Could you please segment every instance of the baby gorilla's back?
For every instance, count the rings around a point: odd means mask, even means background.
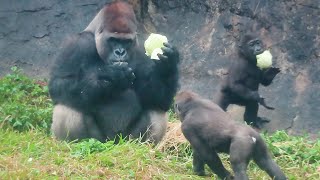
[[[204,175],[204,165],[206,164],[222,179],[233,179],[231,173],[226,170],[221,161],[217,153],[218,152],[222,151],[230,154],[231,165],[235,175],[235,179],[248,179],[246,172],[248,164],[250,159],[253,159],[261,169],[266,171],[270,177],[280,180],[286,179],[284,174],[276,163],[271,158],[268,152],[267,147],[258,133],[250,127],[246,125],[237,123],[230,118],[230,116],[214,103],[201,97],[193,92],[187,91],[182,91],[176,96],[175,105],[176,112],[177,112],[182,123],[182,131],[186,138],[191,144],[193,151],[193,167],[196,174],[200,175]]]

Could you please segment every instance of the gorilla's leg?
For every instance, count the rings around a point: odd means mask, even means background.
[[[86,116],[79,112],[69,107],[62,105],[57,104],[54,108],[53,113],[53,121],[51,129],[53,133],[53,134],[57,139],[64,140],[72,141],[75,140],[80,140],[86,138],[95,138],[101,141],[104,141],[101,134],[99,129],[94,121],[92,117]]]
[[[246,102],[244,116],[244,121],[248,124],[261,129],[262,125],[260,121],[258,123],[258,119],[257,115],[259,106],[257,102],[251,101],[247,103]]]
[[[138,120],[134,122],[135,124],[130,126],[130,135],[135,138],[140,137],[144,137],[142,138],[145,142],[145,140],[150,141],[156,144],[160,142],[164,135],[165,135],[167,126],[167,119],[168,121],[167,115],[165,111],[146,111],[144,112],[143,112]],[[142,135],[141,132],[145,132]]]
[[[193,170],[195,173],[196,174],[200,176],[205,176],[205,172],[204,167],[205,163],[203,159],[201,158],[200,153],[199,154],[195,148],[193,151]]]
[[[266,144],[264,143],[262,139],[258,139],[257,142],[255,150],[253,154],[253,159],[258,166],[263,170],[266,171],[271,178],[277,180],[285,180],[287,179],[285,175],[281,170],[279,166],[273,161],[269,153],[268,152]]]
[[[160,142],[164,136],[166,132],[167,126],[168,116],[167,118],[167,113],[163,111],[151,111],[149,112],[150,120],[150,127],[148,131],[148,139],[156,144]]]
[[[246,135],[242,136],[241,135],[234,138],[230,145],[230,161],[235,175],[235,179],[247,180],[248,178],[246,171],[247,171],[247,167],[251,157],[253,148],[255,143],[252,137]]]
[[[192,147],[193,150],[201,157],[214,173],[215,173],[222,179],[232,179],[231,173],[227,171],[223,165],[221,160],[218,155],[215,149],[210,148],[210,146],[205,142],[204,142],[198,137],[197,136],[196,132],[189,128],[182,131],[190,143]]]
[[[246,102],[245,108],[244,119],[247,123],[248,124],[252,125],[254,127],[261,129],[264,123],[266,123],[270,122],[270,120],[266,118],[262,118],[257,116],[259,107],[259,104],[257,102],[251,101],[247,103]]]

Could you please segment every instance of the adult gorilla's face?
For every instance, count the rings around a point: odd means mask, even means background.
[[[132,58],[133,54],[132,53],[136,51],[136,39],[137,23],[135,15],[133,11],[132,7],[125,3],[114,3],[107,6],[101,11],[101,15],[92,23],[92,28],[94,32],[95,36],[96,46],[98,53],[101,59],[107,64],[111,64],[125,62],[129,63],[128,61]]]
[[[134,47],[135,49],[136,43],[135,39],[122,34],[110,33],[106,33],[102,32],[97,35],[96,36],[96,44],[98,53],[101,59],[107,64],[111,64],[124,62],[128,63],[132,56],[134,51],[133,52]]]

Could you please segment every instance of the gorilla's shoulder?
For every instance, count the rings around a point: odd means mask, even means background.
[[[68,58],[66,59],[72,58],[70,59],[78,58],[89,57],[93,58],[98,55],[97,54],[97,53],[94,36],[91,32],[80,32],[82,33],[73,34],[68,37],[65,41],[62,46],[62,53],[61,53],[59,58],[57,59],[63,59]]]
[[[86,66],[92,64],[92,63],[97,61],[99,58],[95,44],[94,36],[92,33],[88,32],[82,32],[75,34],[71,35],[67,38],[63,44],[60,52],[55,60],[55,68],[71,70],[75,70],[83,66]]]
[[[65,47],[71,47],[75,46],[79,48],[89,48],[83,50],[87,51],[94,48],[95,50],[95,41],[94,34],[90,32],[80,32],[82,33],[73,34],[69,36],[66,40],[64,44]]]

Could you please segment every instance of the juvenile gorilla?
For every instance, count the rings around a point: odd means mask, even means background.
[[[236,180],[247,180],[248,178],[246,172],[249,161],[253,159],[260,168],[268,173],[270,177],[276,180],[285,180],[286,177],[279,167],[271,158],[268,152],[267,147],[263,140],[257,132],[249,126],[237,122],[232,120],[227,113],[222,110],[219,106],[208,100],[201,97],[193,92],[183,91],[177,94],[175,102],[175,109],[182,123],[182,132],[191,145],[193,150],[193,167],[196,174],[201,175],[205,175],[204,166],[206,163],[211,169],[215,173],[222,179],[233,179],[232,175],[225,169],[217,153],[222,152],[230,154],[230,159],[232,167]]]
[[[120,134],[125,137],[137,137],[141,136],[156,143],[164,136],[167,121],[166,112],[173,100],[178,84],[178,70],[179,52],[169,44],[165,44],[163,55],[159,55],[160,61],[153,61],[145,55],[143,48],[138,47],[136,37],[137,24],[135,15],[131,6],[123,1],[116,1],[105,6],[95,17],[84,31],[70,37],[57,58],[51,74],[49,85],[49,91],[54,104],[52,131],[56,138],[64,140],[78,140],[86,138],[95,138],[101,141],[115,138]]]
[[[268,109],[275,109],[272,107],[270,107],[265,104],[264,98],[260,96],[258,92],[259,84],[266,86],[270,85],[275,76],[280,72],[280,68],[271,67],[267,69],[263,70],[259,69],[256,64],[257,64],[256,55],[261,54],[265,50],[262,42],[256,34],[252,33],[248,33],[243,36],[240,42],[239,49],[239,54],[229,69],[229,73],[222,85],[222,87],[219,93],[219,98],[217,103],[222,109],[226,111],[227,107],[231,104],[235,104],[245,106],[244,120],[249,124],[257,128],[261,128],[263,122],[269,122],[269,119],[262,118],[257,116],[258,113],[259,103]]]

